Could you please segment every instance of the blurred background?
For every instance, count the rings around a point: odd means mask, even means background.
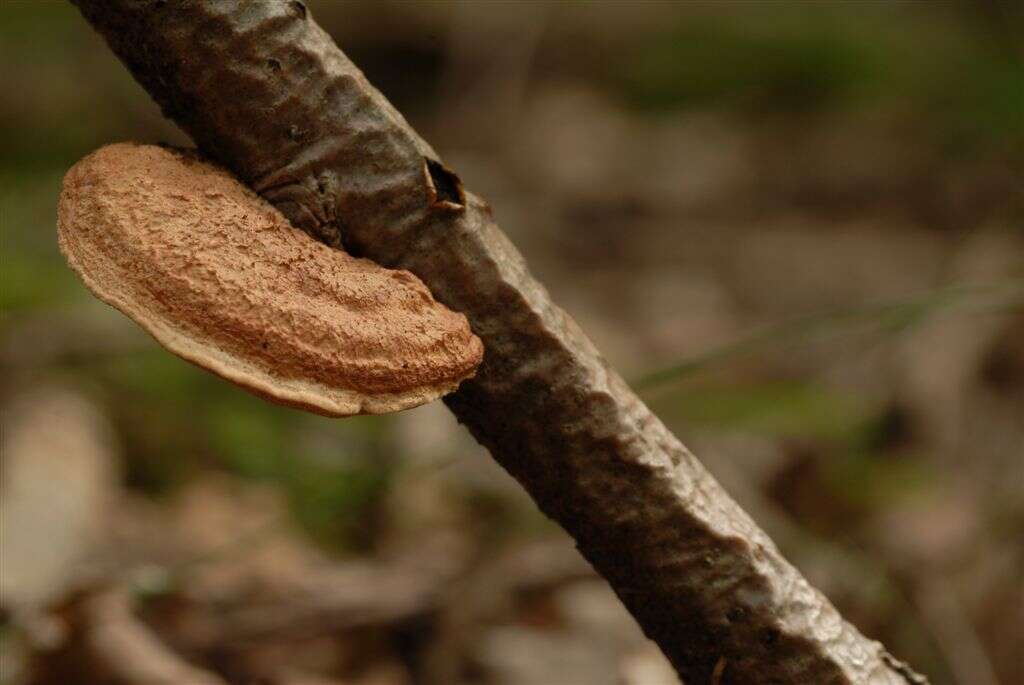
[[[485,197],[538,276],[617,368],[845,617],[940,684],[1014,685],[1024,676],[1024,13],[1016,2],[733,2],[320,2],[308,2],[313,15],[475,192]],[[166,353],[122,316],[92,298],[56,251],[55,210],[62,174],[96,147],[125,139],[187,143],[67,2],[6,0],[0,9],[0,57],[5,93],[0,102],[0,303],[0,394],[3,426],[0,487],[0,681],[13,684],[170,682],[287,685],[581,684],[670,685],[674,673],[572,546],[439,403],[391,416],[330,420],[267,404]]]

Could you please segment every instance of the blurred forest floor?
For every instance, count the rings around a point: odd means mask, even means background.
[[[1024,11],[1009,2],[894,3],[334,2],[309,2],[315,18],[494,211],[537,275],[667,423],[850,621],[941,684],[1014,685],[1024,678],[1024,158]],[[68,3],[6,0],[0,9],[0,56],[6,95],[0,101],[0,391],[4,405],[0,487],[0,682],[22,685],[158,682],[317,685],[674,683],[673,671],[560,533],[438,404],[391,416],[332,421],[265,403],[173,357],[85,291],[56,252],[55,209],[62,173],[90,150],[121,139],[186,143]]]

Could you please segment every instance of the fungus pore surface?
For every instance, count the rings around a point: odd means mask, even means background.
[[[58,211],[59,244],[62,252],[92,292],[136,321],[172,352],[272,400],[329,415],[390,412],[416,406],[454,390],[462,379],[472,376],[483,357],[483,347],[463,316],[437,303],[422,282],[408,271],[390,270],[321,244],[290,224],[283,215],[224,170],[189,152],[122,142],[102,148],[77,163],[65,176]]]

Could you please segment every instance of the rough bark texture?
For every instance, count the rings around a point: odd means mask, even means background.
[[[409,269],[422,279],[441,302],[466,315],[485,345],[485,360],[477,375],[446,400],[451,409],[500,463],[526,487],[542,510],[560,523],[690,685],[707,683],[723,658],[720,683],[921,683],[921,678],[843,620],[829,602],[784,560],[775,546],[603,360],[589,340],[530,275],[520,255],[494,223],[486,203],[462,190],[460,182],[321,30],[301,2],[76,0],[79,8],[171,118],[178,122],[207,154],[223,162],[309,233],[390,267]]]

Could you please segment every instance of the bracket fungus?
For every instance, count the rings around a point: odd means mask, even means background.
[[[439,304],[420,280],[407,271],[392,270],[319,243],[289,223],[281,213],[225,171],[191,152],[122,142],[102,148],[77,163],[65,176],[58,212],[59,245],[65,257],[92,292],[137,322],[173,353],[273,401],[333,416],[396,411],[425,403],[454,390],[462,380],[472,376],[483,357],[483,347],[464,316]]]

